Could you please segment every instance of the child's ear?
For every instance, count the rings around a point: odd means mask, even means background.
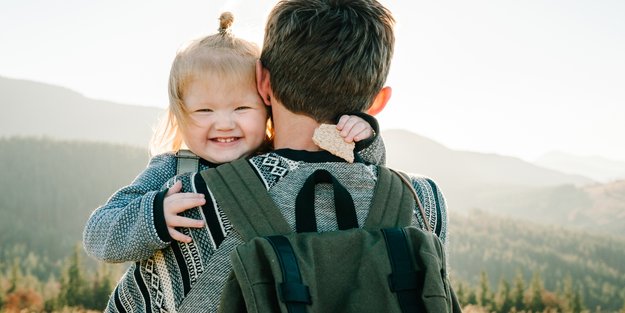
[[[378,114],[379,113],[383,110],[390,99],[392,94],[392,89],[388,86],[384,86],[376,96],[372,104],[368,110],[367,109],[367,113],[373,116]]]
[[[256,79],[257,89],[259,94],[265,105],[271,105],[271,99],[272,93],[270,81],[270,75],[269,71],[265,68],[259,60],[257,60],[256,67]]]

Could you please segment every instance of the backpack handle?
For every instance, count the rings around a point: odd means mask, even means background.
[[[345,187],[333,176],[326,170],[318,169],[306,179],[296,198],[295,208],[296,232],[317,232],[317,225],[314,207],[315,197],[315,186],[320,183],[332,183],[334,192],[334,199],[337,221],[339,230],[344,230],[358,227],[358,223],[353,199]]]

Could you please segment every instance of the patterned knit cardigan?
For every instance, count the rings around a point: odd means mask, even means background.
[[[152,158],[147,168],[129,185],[116,192],[105,205],[95,210],[88,221],[83,236],[84,247],[89,255],[107,262],[133,262],[119,282],[110,298],[105,312],[216,312],[220,293],[230,270],[228,253],[243,241],[214,201],[199,174],[191,173],[175,176],[176,158],[173,154],[164,154]],[[344,185],[353,197],[360,226],[364,223],[373,194],[377,172],[377,166],[360,163],[348,164],[325,152],[309,152],[289,150],[281,150],[253,157],[249,159],[269,193],[293,229],[295,198],[305,179],[317,169],[327,169]],[[185,211],[182,215],[205,221],[206,227],[194,229],[183,228],[179,230],[193,239],[189,244],[169,239],[162,214],[162,197],[176,179],[183,181],[183,191],[205,193],[207,201],[204,206]],[[419,196],[430,224],[444,243],[446,241],[447,221],[445,201],[436,184],[428,178],[412,175],[412,182]],[[316,192],[316,208],[319,231],[337,230],[331,188],[321,185]],[[417,213],[413,217],[413,224],[422,226],[423,222]],[[201,162],[201,170],[207,169],[209,165]]]

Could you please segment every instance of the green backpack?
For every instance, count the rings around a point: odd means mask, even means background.
[[[296,199],[296,233],[292,231],[247,160],[239,160],[201,173],[213,195],[246,243],[239,246],[230,255],[233,270],[222,293],[219,312],[294,312],[461,312],[448,280],[444,249],[437,236],[410,225],[416,199],[424,221],[427,221],[415,191],[405,177],[384,167],[378,167],[378,179],[372,204],[363,228],[358,228],[353,201],[348,191],[326,170],[316,170],[306,181]],[[331,183],[334,189],[334,198],[339,231],[317,233],[314,206],[315,187],[316,183]]]

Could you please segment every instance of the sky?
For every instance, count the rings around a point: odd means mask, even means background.
[[[387,108],[377,116],[383,129],[402,128],[434,140],[450,148],[512,156],[531,161],[549,151],[557,150],[580,156],[599,156],[625,161],[625,13],[625,0],[540,0],[516,1],[510,0],[438,1],[382,0],[397,18],[395,54],[387,84],[393,88],[393,95]],[[165,107],[167,103],[167,80],[171,63],[177,50],[189,40],[216,32],[219,13],[228,9],[235,14],[234,34],[261,44],[265,19],[275,1],[244,0],[176,1],[67,0],[63,1],[26,0],[3,0],[0,13],[0,76],[37,81],[67,87],[88,97],[127,104]]]

